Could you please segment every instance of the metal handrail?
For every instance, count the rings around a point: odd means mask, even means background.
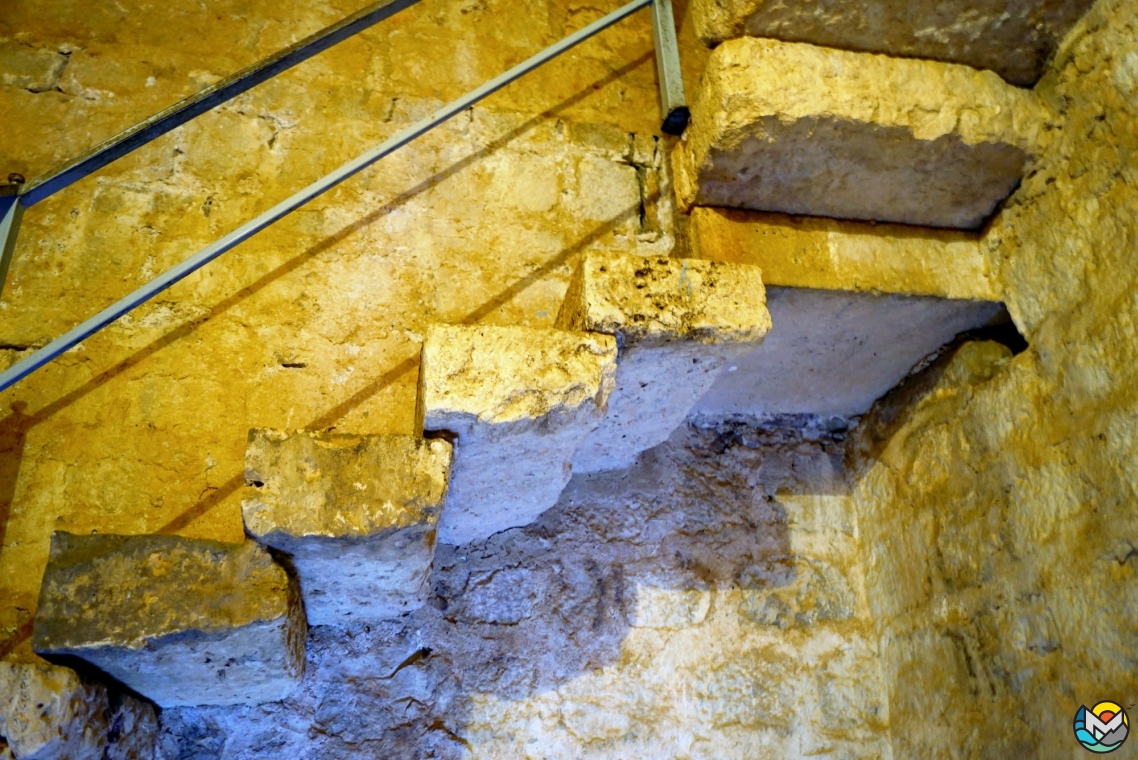
[[[653,26],[664,116],[663,130],[671,134],[681,134],[687,121],[670,0],[634,0],[576,32],[445,106],[276,205],[162,274],[15,364],[0,374],[0,391],[7,389],[71,348],[266,227],[401,147],[562,53],[645,7],[653,6]],[[99,148],[32,187],[44,187],[54,178],[81,177],[70,169],[89,161],[94,170],[133,149],[125,150],[99,163]],[[418,0],[392,0],[350,18],[359,20],[364,13],[379,13],[399,4],[388,16]],[[23,195],[15,195],[10,205],[17,217],[13,227],[17,228]],[[133,128],[120,135],[125,141],[146,130]],[[174,112],[180,105],[166,111],[167,118],[180,118],[185,111]],[[313,36],[311,40],[333,29],[343,29],[350,19]],[[246,70],[258,77],[264,69],[259,64]],[[114,138],[103,145],[121,145]],[[324,49],[339,41],[341,37],[324,45]],[[152,124],[160,115],[140,125]],[[159,135],[155,134],[134,148]],[[301,58],[283,67],[295,65]]]
[[[23,211],[174,129],[344,40],[413,5],[420,0],[381,0],[194,94],[103,142],[60,167],[36,178],[26,186],[18,184],[0,185],[0,286],[1,295],[14,251],[14,247]]]

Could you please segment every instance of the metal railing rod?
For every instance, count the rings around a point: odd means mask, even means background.
[[[107,140],[61,167],[34,179],[20,194],[20,204],[29,207],[202,114],[356,34],[415,4],[419,0],[382,0],[202,90]]]
[[[5,390],[87,338],[279,219],[346,180],[370,165],[477,103],[525,74],[650,4],[653,0],[633,0],[627,4],[567,37],[447,105],[288,198],[149,282],[15,364],[0,374],[0,391]]]
[[[13,256],[24,208],[20,202],[18,195],[0,195],[0,289],[5,281]]]
[[[690,118],[690,112],[687,105],[680,63],[678,43],[671,0],[655,0],[652,4],[652,25],[662,111],[663,117],[661,129],[667,134],[679,136],[684,132]]]

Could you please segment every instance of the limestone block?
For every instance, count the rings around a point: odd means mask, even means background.
[[[256,488],[255,496],[241,503],[246,531],[262,544],[287,554],[298,578],[310,626],[392,618],[419,607],[425,599],[439,516],[445,498],[452,450],[449,442],[402,435],[351,435],[302,431],[252,430],[249,435],[245,474],[246,483]]]
[[[962,229],[978,228],[1020,181],[1026,164],[1035,154],[1045,111],[1032,93],[1007,85],[996,75],[953,64],[895,58],[764,39],[745,38],[726,42],[713,52],[693,103],[691,124],[673,155],[677,195],[682,206],[707,205]]]
[[[251,542],[233,544],[168,536],[74,535],[56,531],[43,581],[33,632],[33,647],[39,654],[76,656],[104,671],[162,707],[257,703],[281,700],[291,692],[303,673],[305,658],[305,623],[296,586],[264,549]]]
[[[116,695],[112,701],[105,686],[82,679],[72,669],[41,662],[14,662],[0,662],[0,756],[20,760],[126,760],[130,759],[145,760],[152,758],[157,731],[157,720],[153,706],[127,695]]]
[[[700,207],[692,210],[688,230],[691,253],[696,258],[760,266],[765,285],[851,291],[889,293],[959,299],[1000,300],[999,291],[981,251],[979,235],[969,232],[849,221],[729,209]]]
[[[805,414],[848,416],[860,414],[928,355],[961,332],[981,328],[1005,316],[975,233],[801,217],[717,208],[695,208],[690,216],[689,237],[692,255],[713,260],[758,265],[762,270],[774,327],[762,346],[735,361],[736,371],[722,376],[695,408],[699,415],[734,415]]]
[[[629,620],[630,626],[637,627],[668,629],[678,629],[698,625],[705,620],[710,609],[711,595],[710,590],[660,588],[644,584],[637,584],[635,595],[635,606]]]
[[[767,301],[774,327],[760,347],[736,360],[736,371],[724,373],[692,411],[709,417],[802,414],[825,416],[852,416],[864,413],[874,402],[906,376],[916,364],[960,333],[985,326],[1000,318],[1002,307],[997,302],[791,287],[767,287]]]
[[[603,423],[587,437],[573,457],[573,471],[589,473],[631,466],[639,453],[666,441],[731,360],[759,346],[771,325],[759,268],[706,261],[599,253],[583,255],[558,317],[559,328],[607,333],[616,336],[619,348],[616,382]]]
[[[449,491],[439,526],[439,541],[458,545],[530,522],[555,503],[571,474],[571,457],[584,438],[601,423],[614,382],[617,350],[615,338],[605,335],[515,327],[435,325],[428,328],[421,354],[417,416],[419,430],[445,431],[457,437]]]
[[[14,41],[0,41],[0,85],[21,88],[35,93],[44,92],[56,87],[62,73],[68,62],[68,58],[56,51],[25,46]]]
[[[1030,87],[1039,79],[1046,62],[1073,25],[1092,4],[1092,0],[958,0],[927,2],[904,0],[825,0],[807,3],[789,3],[776,0],[693,0],[691,14],[699,36],[706,44],[714,46],[727,39],[747,35],[854,50],[959,63],[982,69],[991,69],[1013,84]]]

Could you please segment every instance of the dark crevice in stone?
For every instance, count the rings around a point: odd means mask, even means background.
[[[1012,320],[1008,319],[1007,321],[975,329],[961,334],[958,339],[966,341],[992,341],[1004,345],[1015,355],[1022,353],[1029,347],[1028,341],[1019,331]]]

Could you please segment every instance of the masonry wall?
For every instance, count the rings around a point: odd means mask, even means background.
[[[419,346],[430,321],[552,326],[577,256],[591,248],[668,255],[677,239],[646,13],[572,52],[240,247],[0,397],[0,654],[8,663],[34,659],[28,639],[52,531],[168,534],[241,541],[242,465],[248,428],[329,428],[356,433],[411,433]],[[574,480],[559,504],[533,525],[461,547],[439,547],[428,605],[408,617],[373,626],[312,628],[305,683],[289,700],[256,707],[167,709],[161,712],[158,758],[351,757],[640,757],[742,758],[822,752],[869,758],[888,756],[888,714],[873,630],[856,558],[857,528],[841,468],[842,438],[730,426],[682,430],[632,470]],[[335,166],[601,13],[576,3],[423,3],[30,210],[0,310],[0,358],[9,363]],[[354,4],[170,3],[123,8],[60,0],[47,7],[18,1],[0,20],[0,112],[20,115],[0,141],[0,171],[34,176],[186,94],[350,12]],[[704,51],[683,26],[684,59],[694,82]]]
[[[842,472],[841,438],[729,424],[698,429],[686,426],[627,470],[573,478],[559,502],[532,524],[436,553],[429,602],[412,614],[384,623],[311,629],[305,682],[289,700],[255,707],[164,709],[159,757],[241,760],[270,757],[371,758],[525,758],[531,760],[625,758],[713,760],[823,756],[870,759],[890,757],[887,708],[875,637],[857,561],[857,528]]]
[[[570,52],[239,247],[0,397],[0,653],[26,639],[52,530],[134,533],[160,532],[236,541],[242,538],[239,489],[248,428],[337,428],[354,432],[411,432],[418,354],[425,324],[436,321],[552,326],[577,254],[592,247],[666,254],[674,244],[670,194],[664,185],[653,52],[647,14],[639,14]],[[441,105],[598,17],[602,11],[575,3],[425,2],[323,54],[29,210],[0,308],[0,361],[8,365],[248,219]],[[18,1],[7,5],[0,21],[0,111],[4,113],[0,174],[18,171],[30,179],[211,82],[355,11],[362,3],[163,2],[110,5],[61,0],[47,4]],[[685,58],[697,73],[702,48],[685,29]]]
[[[999,277],[1009,309],[1031,348],[1016,356],[995,343],[966,344],[877,408],[859,430],[853,475],[870,607],[878,628],[890,700],[893,756],[932,758],[1018,757],[1067,758],[1078,751],[1070,732],[1076,708],[1109,698],[1129,707],[1138,700],[1134,647],[1138,610],[1134,589],[1138,567],[1135,457],[1138,289],[1134,264],[1138,235],[1138,10],[1132,2],[1102,0],[1070,35],[1037,89],[1054,112],[1047,154],[985,233],[989,264]]]
[[[163,755],[237,758],[295,754],[317,744],[327,757],[608,756],[1070,757],[1074,709],[1104,698],[1135,702],[1133,583],[1138,552],[1135,365],[1138,66],[1138,9],[1124,0],[1102,0],[1070,37],[1037,89],[1053,112],[1045,157],[984,234],[988,263],[1030,348],[1017,356],[993,342],[959,345],[861,421],[843,475],[841,436],[807,439],[752,426],[685,429],[627,473],[578,479],[540,522],[472,546],[440,550],[431,602],[410,620],[374,628],[313,630],[309,679],[296,699],[268,707],[167,711],[161,717]],[[0,398],[0,655],[30,659],[27,639],[51,531],[165,533],[240,541],[241,467],[249,427],[329,428],[361,433],[411,432],[417,355],[425,325],[433,321],[552,326],[577,254],[590,248],[668,254],[678,238],[658,121],[647,15],[626,22],[260,235]],[[425,2],[31,210],[0,310],[0,356],[6,364],[433,108],[601,14],[578,3]],[[16,1],[0,20],[0,108],[6,115],[0,170],[33,176],[182,96],[356,9],[349,4],[167,3],[134,8]],[[703,53],[684,27],[684,56],[694,79]]]

